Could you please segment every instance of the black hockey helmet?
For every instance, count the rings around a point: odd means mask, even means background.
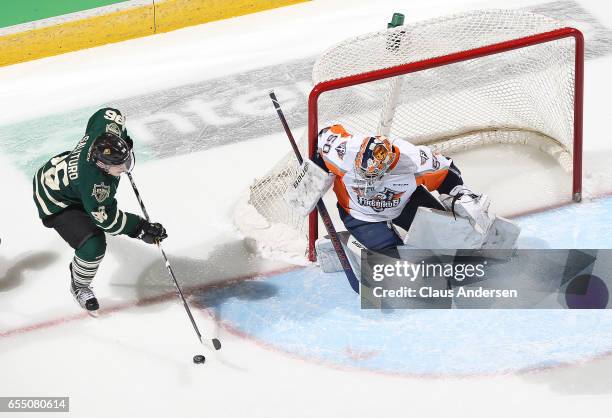
[[[92,145],[90,157],[92,161],[102,168],[106,168],[106,166],[116,166],[125,165],[126,172],[132,169],[133,163],[133,154],[131,148],[126,140],[110,132],[105,132],[95,139]]]

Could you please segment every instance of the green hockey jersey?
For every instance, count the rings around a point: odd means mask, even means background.
[[[118,109],[104,108],[99,110],[89,119],[85,134],[72,151],[67,151],[53,157],[36,172],[33,180],[34,198],[41,220],[56,214],[69,206],[81,206],[97,226],[106,232],[115,235],[119,234],[132,235],[141,219],[139,216],[121,211],[117,207],[115,196],[120,178],[102,172],[90,158],[90,149],[95,139],[107,131],[124,138],[131,147],[133,143],[124,126],[125,118]]]

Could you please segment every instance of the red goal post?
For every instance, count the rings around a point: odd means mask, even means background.
[[[569,27],[564,27],[558,29],[470,49],[408,63],[387,68],[383,68],[362,73],[325,81],[316,84],[310,93],[308,100],[308,143],[309,157],[313,159],[317,146],[317,137],[319,129],[319,102],[322,94],[335,90],[399,76],[489,56],[541,44],[552,42],[566,38],[573,38],[575,42],[574,58],[573,103],[573,148],[571,153],[572,161],[572,198],[576,201],[581,201],[582,183],[582,151],[583,105],[584,56],[584,39],[582,34],[579,30]],[[308,228],[308,258],[312,261],[316,260],[315,243],[318,236],[318,218],[316,209],[309,215]]]

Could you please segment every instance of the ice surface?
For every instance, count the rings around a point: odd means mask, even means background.
[[[304,120],[304,66],[333,42],[383,26],[393,11],[403,11],[409,21],[484,7],[528,7],[540,4],[525,0],[513,3],[437,0],[408,6],[405,1],[334,0],[317,1],[8,67],[0,68],[0,169],[3,196],[0,223],[0,390],[3,396],[71,396],[72,415],[94,417],[123,416],[319,417],[412,416],[606,416],[611,397],[610,312],[520,311],[363,313],[343,278],[259,258],[236,231],[230,216],[241,192],[289,149],[279,126],[266,127],[277,122],[256,93],[271,87],[284,88],[289,121],[296,130]],[[96,320],[81,312],[68,291],[67,265],[72,252],[55,233],[39,224],[31,195],[31,171],[52,154],[72,147],[78,140],[90,111],[109,103],[128,108],[128,128],[134,119],[138,160],[134,176],[152,218],[163,222],[171,235],[164,245],[177,276],[190,296],[196,320],[206,335],[218,334],[224,346],[216,355],[199,346],[156,249],[123,237],[109,237],[108,253],[93,285],[105,310]],[[612,142],[608,140],[610,56],[604,54],[587,61],[585,117],[585,186],[593,197],[612,191],[609,165]],[[526,235],[544,245],[608,245],[609,201],[601,200],[522,219]],[[558,193],[553,165],[527,158],[531,167],[541,167],[542,197],[522,187],[534,181],[534,172],[528,170],[496,190],[505,172],[477,168],[478,154],[460,156],[467,175],[477,178],[478,187],[494,189],[500,211],[511,213],[517,195],[533,201]],[[610,5],[590,0],[580,5],[603,25],[612,26]],[[121,208],[138,214],[139,207],[125,179],[117,195]],[[192,365],[193,354],[206,354],[206,365]],[[588,37],[602,31],[581,21]],[[148,112],[173,117],[147,122]],[[222,103],[205,111],[199,101]],[[549,7],[559,13],[566,9],[560,1]],[[263,74],[274,70],[282,79]],[[234,99],[224,89],[238,93]]]

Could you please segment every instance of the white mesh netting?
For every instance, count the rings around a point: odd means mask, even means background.
[[[534,146],[554,157],[566,171],[571,171],[573,142],[575,40],[570,37],[407,74],[322,93],[318,101],[318,128],[341,122],[350,133],[371,134],[375,132],[406,139],[412,143],[429,145],[448,155],[477,146],[494,143],[524,144]],[[425,21],[349,39],[326,51],[316,62],[313,69],[313,84],[434,58],[555,30],[564,26],[548,17],[521,11],[492,10],[473,12]],[[296,215],[285,203],[282,197],[295,173],[298,160],[290,153],[261,178],[256,179],[237,211],[235,219],[240,230],[266,252],[294,255],[302,259],[307,243],[307,220]],[[307,140],[303,138],[300,145],[303,155],[307,155]]]

